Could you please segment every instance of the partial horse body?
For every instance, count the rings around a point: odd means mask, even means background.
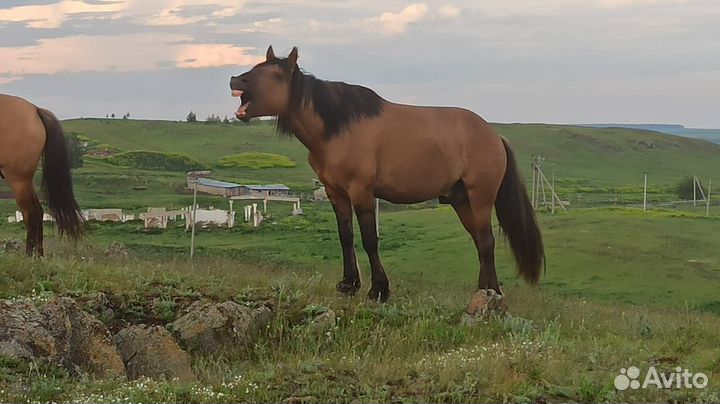
[[[18,205],[23,215],[27,230],[26,251],[28,255],[43,256],[43,208],[33,186],[33,177],[42,156],[43,168],[42,185],[47,197],[47,202],[51,215],[55,218],[61,235],[66,234],[76,240],[81,234],[82,216],[74,196],[65,139],[60,123],[50,111],[40,108],[20,98],[0,94],[0,171],[12,190]]]
[[[242,104],[236,113],[237,118],[246,121],[255,116],[278,116],[278,131],[297,137],[308,149],[310,164],[324,185],[335,212],[343,255],[344,278],[337,285],[338,291],[351,295],[357,292],[361,283],[353,242],[352,210],[359,221],[363,247],[368,255],[372,271],[372,284],[368,296],[375,300],[386,301],[390,295],[389,282],[378,253],[374,197],[396,203],[415,203],[435,198],[452,206],[475,244],[480,262],[479,288],[501,292],[495,268],[494,251],[495,241],[491,224],[491,215],[493,207],[517,261],[519,272],[529,283],[537,283],[544,260],[542,237],[512,152],[507,142],[484,120],[469,110],[457,108],[412,106],[388,102],[368,88],[337,82],[322,81],[302,72],[297,65],[298,52],[295,47],[287,58],[277,58],[270,46],[265,61],[244,74],[231,78],[230,86],[233,96],[240,97]]]

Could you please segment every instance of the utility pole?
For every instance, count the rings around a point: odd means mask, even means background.
[[[553,194],[555,193],[555,163],[553,163],[553,182],[551,187],[552,189]],[[549,198],[552,200],[552,213],[554,216],[555,212],[555,201],[554,194],[553,197]]]
[[[647,181],[648,177],[647,173],[644,173],[644,182],[643,201],[643,210],[646,211],[647,207]]]
[[[532,158],[532,162],[531,166],[532,170],[532,180],[531,199],[531,204],[534,209],[535,207],[535,197],[536,177],[535,157],[533,154]]]
[[[708,190],[706,198],[706,217],[709,217],[710,202],[711,188],[712,184],[711,179],[709,181]]]
[[[379,224],[380,223],[379,218],[379,198],[375,198],[375,210],[376,230],[376,235],[379,239],[380,235],[380,231]]]
[[[198,181],[196,177],[194,184],[193,201],[192,211],[191,238],[190,260],[192,260],[194,256],[194,252],[195,230],[196,221],[197,205],[197,187]]]

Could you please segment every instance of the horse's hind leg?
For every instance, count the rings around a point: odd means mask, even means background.
[[[463,189],[464,190],[454,192],[450,195],[449,200],[463,225],[471,236],[478,252],[478,256],[480,263],[480,270],[478,282],[479,289],[492,289],[501,294],[500,288],[496,272],[494,254],[495,240],[493,235],[491,221],[492,203],[484,203],[477,193]]]
[[[16,178],[7,172],[9,184],[13,191],[17,203],[23,215],[27,231],[26,246],[26,252],[30,257],[35,253],[39,256],[43,256],[43,210],[33,186],[32,181],[32,177],[28,178]]]

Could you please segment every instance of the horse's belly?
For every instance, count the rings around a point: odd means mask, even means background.
[[[417,203],[436,198],[447,193],[447,192],[458,179],[453,176],[450,172],[439,167],[425,166],[423,167],[414,167],[407,171],[403,170],[392,170],[377,176],[375,187],[375,196],[394,203]]]

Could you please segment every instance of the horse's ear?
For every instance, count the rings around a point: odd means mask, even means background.
[[[298,56],[298,51],[297,47],[293,47],[293,48],[288,57],[287,58],[287,62],[290,68],[291,72],[294,70],[297,64]]]
[[[266,61],[268,61],[268,62],[276,59],[272,45],[270,45],[266,53]]]

